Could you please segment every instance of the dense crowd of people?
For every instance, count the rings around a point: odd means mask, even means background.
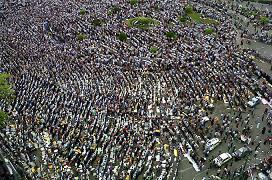
[[[250,2],[248,2],[246,7],[238,4],[238,3],[232,7],[236,12],[248,18],[250,20],[246,23],[248,27],[249,23],[253,24],[255,32],[255,33],[252,34],[250,31],[247,32],[248,36],[257,40],[268,44],[272,44],[272,34],[270,30],[271,30],[272,26],[271,20],[272,18],[272,11],[270,10],[272,6],[270,5],[269,4],[269,8],[263,9],[258,7],[257,8],[255,4],[250,4]],[[266,19],[268,20],[263,20],[261,19]]]
[[[208,158],[201,155],[206,141],[214,137],[225,137],[230,144],[233,138],[249,132],[252,124],[238,124],[243,118],[240,113],[246,109],[245,105],[252,96],[259,93],[269,102],[272,96],[271,92],[266,83],[260,84],[257,78],[261,76],[261,72],[246,51],[238,51],[236,43],[237,34],[228,15],[214,10],[208,6],[194,3],[195,10],[206,16],[218,20],[220,24],[183,24],[178,21],[178,17],[183,15],[183,5],[179,0],[165,1],[153,0],[139,1],[137,6],[131,6],[126,0],[104,1],[83,1],[67,0],[68,1],[7,1],[2,4],[0,38],[0,67],[13,75],[11,81],[14,85],[17,97],[10,106],[1,101],[1,108],[11,113],[12,120],[1,133],[0,143],[3,151],[14,156],[14,161],[25,168],[28,176],[34,179],[50,178],[65,179],[87,179],[91,177],[98,179],[135,179],[140,176],[150,179],[176,178],[180,159],[187,155],[201,169]],[[128,27],[125,22],[129,17],[147,16],[158,20],[161,24],[146,30]],[[216,103],[223,101],[228,107],[238,109],[234,114],[224,114],[218,119],[211,117],[211,111]],[[267,121],[268,130],[264,129],[265,134],[271,127],[271,114],[267,109],[262,120]],[[119,41],[116,35],[121,32],[126,32],[129,38],[127,42]],[[174,30],[178,35],[178,40],[170,40],[164,34]],[[217,35],[208,35],[203,31],[207,28],[212,28]],[[152,54],[149,50],[153,46],[159,47],[158,54]],[[209,124],[216,131],[208,130],[205,117],[209,117]],[[97,19],[101,20],[102,26],[94,26],[92,22]],[[87,38],[79,42],[77,34],[85,34]],[[114,5],[120,9],[115,13],[108,13]],[[86,9],[86,14],[79,14],[81,8]],[[241,126],[245,127],[242,133],[236,129]],[[231,122],[236,122],[237,127],[232,127]]]
[[[268,8],[270,9],[265,8],[257,7],[251,2],[246,3],[247,5],[241,3],[243,2],[239,1],[230,1],[232,2],[216,0],[206,1],[201,0],[202,3],[210,6],[215,8],[220,11],[226,13],[231,16],[234,14],[230,11],[236,12],[234,13],[239,15],[233,17],[235,26],[239,29],[242,30],[243,35],[244,33],[244,38],[253,39],[268,44],[272,44],[272,35],[270,29],[271,31],[272,26],[271,22],[272,16],[271,10],[272,6],[270,5],[266,5],[270,7]],[[265,24],[261,24],[262,20],[261,19],[262,17],[267,18],[269,22],[265,22]],[[249,26],[252,25],[252,27]]]

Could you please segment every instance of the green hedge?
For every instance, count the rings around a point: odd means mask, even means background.
[[[179,18],[180,22],[185,22],[189,19],[188,18],[187,16],[182,16],[180,17]]]
[[[265,25],[269,23],[269,18],[265,16],[261,16],[260,18],[260,22],[259,20],[260,24]]]
[[[151,47],[150,47],[149,51],[151,52],[149,53],[156,54],[157,54],[158,50],[158,48],[154,46],[153,46]]]
[[[82,33],[78,33],[77,36],[78,41],[82,41],[88,37],[86,35]]]
[[[2,128],[7,120],[8,120],[8,114],[5,112],[0,110],[0,128]]]
[[[98,19],[94,19],[92,22],[93,25],[96,26],[102,26],[103,22],[102,20]]]
[[[11,76],[10,74],[4,73],[0,73],[0,100],[4,100],[6,103],[10,103],[15,97],[15,91],[11,88],[13,87],[9,84],[8,80]],[[2,128],[9,117],[7,113],[1,110],[0,111],[0,128]]]
[[[116,14],[117,13],[121,10],[120,7],[119,7],[115,5],[113,6],[112,7],[110,11],[112,14]]]
[[[8,80],[11,76],[10,74],[4,73],[0,73],[0,100],[10,101],[11,100],[14,98],[14,91],[8,82]]]
[[[87,9],[81,8],[79,12],[80,15],[85,15],[87,11],[85,10]]]
[[[127,34],[123,32],[120,32],[117,36],[118,39],[123,42],[127,41]]]
[[[132,6],[134,6],[138,4],[138,1],[136,0],[130,0],[131,7]]]
[[[205,34],[211,34],[215,31],[211,28],[206,28],[204,31]]]
[[[165,34],[168,39],[176,40],[178,38],[178,34],[177,33],[173,31],[168,31],[170,32],[166,32]]]
[[[185,7],[184,10],[184,11],[186,15],[190,14],[194,12],[193,9],[194,8],[190,5],[189,5]]]

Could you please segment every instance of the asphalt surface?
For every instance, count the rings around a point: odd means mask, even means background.
[[[209,168],[209,161],[206,161],[204,168],[201,172],[196,172],[192,166],[187,159],[181,160],[178,178],[179,179],[191,180],[190,179],[200,180],[205,177],[212,175],[216,175],[219,168]],[[251,165],[260,163],[263,158],[267,157],[267,155],[272,153],[268,145],[264,145],[261,143],[259,152],[255,158],[254,156],[254,152],[248,156],[248,164],[246,161],[246,157],[239,161],[232,160],[226,163],[228,169],[233,171],[238,169],[246,163],[247,168]],[[268,133],[267,131],[263,136],[260,132],[262,128],[266,126],[266,122],[261,122],[260,127],[256,129],[256,119],[259,115],[261,117],[264,111],[266,106],[262,104],[260,104],[255,107],[254,116],[250,115],[250,119],[249,124],[252,124],[253,126],[251,134],[253,141],[255,137],[256,139],[254,145],[247,145],[254,150],[259,140],[263,140],[267,137]],[[228,143],[223,142],[211,152],[208,159],[212,159],[212,156],[217,157],[221,151],[221,153],[228,152]],[[222,104],[217,104],[214,111],[213,116],[219,116],[222,112],[226,113],[227,112],[234,113],[234,111],[230,109],[227,109],[225,105],[221,103]],[[246,143],[244,143],[236,139],[234,143],[237,150]],[[246,117],[249,111],[243,113],[243,118]],[[235,126],[235,122],[231,125]],[[238,128],[241,130],[244,128]]]
[[[262,104],[255,106],[254,115],[250,115],[250,120],[249,122],[253,127],[251,131],[252,140],[255,140],[254,146],[253,144],[247,145],[253,149],[253,153],[248,156],[238,161],[232,160],[226,163],[228,169],[233,171],[238,169],[245,165],[247,167],[260,163],[262,159],[272,154],[272,152],[269,146],[262,143],[260,145],[257,156],[255,158],[254,150],[256,146],[256,142],[263,141],[268,135],[272,135],[268,131],[263,135],[261,132],[262,128],[266,126],[266,122],[260,122],[260,126],[261,127],[257,128],[256,119],[259,115],[261,118],[264,111],[267,106]],[[204,168],[200,172],[196,172],[193,167],[188,160],[185,158],[180,161],[179,169],[177,179],[192,180],[200,180],[204,177],[207,177],[211,175],[216,175],[216,174],[220,168],[209,168],[209,161],[206,161]],[[251,44],[245,43],[239,48],[250,48],[258,51],[263,57],[272,59],[272,46],[264,43],[258,42],[251,40]],[[222,103],[215,105],[215,109],[212,116],[217,116],[219,117],[221,113],[229,113],[233,114],[235,110],[229,109]],[[212,156],[217,157],[221,153],[228,152],[228,143],[223,142],[216,148],[211,152],[208,159],[211,159]],[[271,75],[271,64],[268,63],[260,59],[256,59],[255,61],[261,70]],[[233,14],[244,20],[244,28],[247,28],[252,34],[256,31],[251,23],[249,26],[245,27],[248,20],[247,18],[237,13],[232,11]],[[257,8],[261,9],[265,9],[272,10],[272,5],[264,5],[257,3],[250,3],[256,5]],[[244,143],[238,140],[235,140],[235,149],[238,149],[244,145]],[[251,114],[247,108],[247,111],[243,113],[243,118],[249,114]],[[239,44],[241,43],[241,39],[237,38],[237,43]],[[244,2],[241,4],[245,5],[248,3]],[[235,126],[235,123],[231,125]],[[240,125],[240,131],[242,129]],[[234,179],[239,179],[238,177]]]

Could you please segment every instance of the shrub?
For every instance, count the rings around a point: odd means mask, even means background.
[[[193,11],[193,7],[190,5],[189,5],[184,8],[184,9],[186,16],[187,14],[191,14],[195,11]]]
[[[156,54],[158,50],[158,48],[154,46],[153,46],[151,47],[150,47],[149,51],[151,52],[149,53]]]
[[[78,33],[77,35],[77,39],[80,41],[82,41],[88,37],[86,35],[82,33]]]
[[[8,118],[8,114],[5,112],[0,110],[0,128],[3,127]]]
[[[0,73],[0,100],[10,101],[10,100],[14,98],[14,91],[10,85],[9,86],[8,80],[10,77],[10,75],[6,73]]]
[[[131,7],[132,6],[133,6],[137,5],[138,1],[136,0],[130,0]]]
[[[8,82],[9,77],[10,79],[10,74],[4,73],[0,73],[0,100],[4,100],[6,103],[10,103],[10,101],[14,99],[15,95],[14,97],[15,92],[12,88],[12,87]],[[4,124],[8,118],[8,114],[5,112],[1,110],[0,111],[0,128],[3,127]]]
[[[265,25],[269,23],[269,18],[264,16],[261,16],[260,19],[260,23],[261,25]]]
[[[160,11],[160,7],[157,5],[154,6],[155,11]]]
[[[102,20],[98,19],[94,19],[92,22],[93,25],[96,26],[101,26],[103,24]]]
[[[118,5],[113,5],[111,9],[110,10],[110,14],[115,14],[119,12],[121,10],[120,7],[116,6]]]
[[[214,32],[212,28],[206,28],[204,31],[205,34],[212,34]]]
[[[80,15],[85,15],[86,13],[86,9],[82,8],[81,8],[79,12]]]
[[[188,17],[187,19],[187,16],[182,16],[179,18],[180,22],[184,22],[183,23],[187,21]]]
[[[178,34],[177,33],[173,31],[168,31],[170,32],[166,32],[165,34],[167,38],[174,40],[178,38]]]
[[[201,21],[203,24],[213,24],[217,25],[220,23],[218,21],[213,19],[207,18],[202,18]]]
[[[127,34],[123,32],[122,32],[118,34],[117,37],[119,40],[123,42],[127,40]]]

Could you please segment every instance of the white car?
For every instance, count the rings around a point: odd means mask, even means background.
[[[232,156],[228,153],[222,153],[222,154],[218,156],[218,157],[213,160],[213,161],[215,164],[216,165],[219,167],[220,167],[227,162],[232,159]]]
[[[248,106],[252,108],[253,107],[254,107],[260,103],[261,101],[261,97],[256,96],[256,97],[251,98],[251,99],[247,104]]]
[[[209,140],[206,142],[205,148],[205,152],[209,153],[211,151],[217,147],[221,142],[222,141],[218,138],[214,138]]]

